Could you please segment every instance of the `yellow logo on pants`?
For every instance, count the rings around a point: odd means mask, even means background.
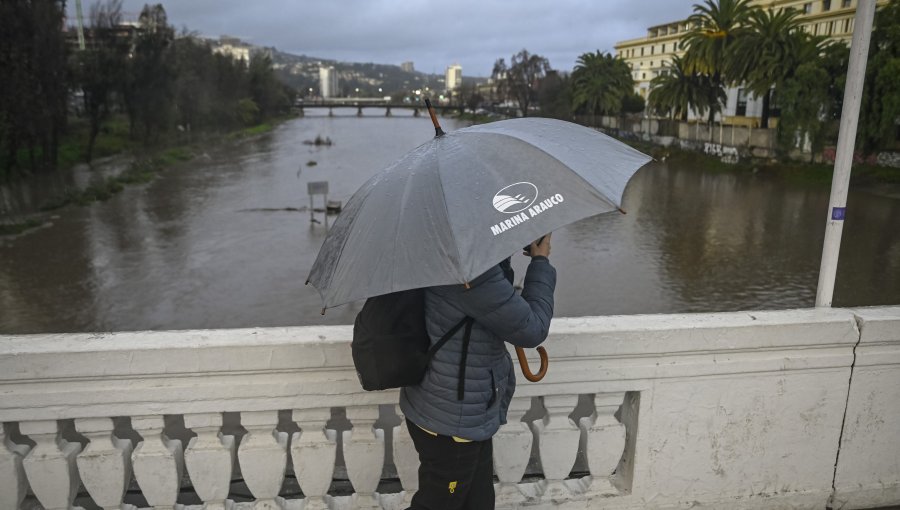
[[[453,481],[449,483],[449,491],[452,495],[453,494],[457,486],[457,481]]]

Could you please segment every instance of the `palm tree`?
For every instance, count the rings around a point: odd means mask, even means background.
[[[704,4],[694,4],[694,13],[687,19],[693,26],[692,30],[685,35],[684,43],[687,47],[684,59],[688,71],[704,74],[710,77],[713,87],[708,98],[709,114],[709,122],[713,121],[715,114],[722,108],[719,98],[724,97],[724,84],[733,80],[725,75],[726,62],[729,56],[729,48],[747,29],[751,13],[759,7],[751,7],[748,0],[705,0]]]
[[[667,72],[656,77],[651,82],[651,87],[648,102],[656,112],[686,121],[690,110],[699,113],[710,108],[710,97],[715,97],[717,102],[724,102],[724,90],[715,88],[708,76],[693,72],[688,72],[682,58],[675,56],[667,68]]]
[[[768,123],[772,88],[785,80],[801,61],[799,59],[806,35],[801,31],[798,16],[799,12],[793,9],[770,10],[755,9],[751,12],[748,29],[742,32],[729,47],[725,65],[725,74],[735,82],[744,83],[755,96],[763,99],[761,127],[768,128]]]
[[[573,98],[572,111],[583,109],[590,113],[592,117],[598,113],[605,114],[618,113],[622,108],[622,102],[625,96],[632,93],[634,84],[630,69],[624,61],[607,53],[603,54],[599,51],[585,53],[578,57],[577,63],[572,75]]]

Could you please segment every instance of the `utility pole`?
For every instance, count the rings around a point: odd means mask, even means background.
[[[872,27],[876,6],[876,0],[859,0],[855,15],[846,84],[835,161],[833,177],[817,291],[816,307],[831,307],[832,303],[843,225],[846,214],[846,204],[865,74]]]
[[[82,4],[81,0],[76,0],[77,27],[77,33],[79,46],[80,50],[85,51],[85,43],[83,25],[83,17]]]

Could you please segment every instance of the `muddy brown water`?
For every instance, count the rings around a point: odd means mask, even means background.
[[[151,184],[131,186],[105,203],[61,209],[51,226],[0,241],[0,333],[114,331],[334,324],[351,324],[360,304],[344,305],[320,315],[321,302],[315,289],[303,285],[327,230],[321,212],[310,222],[307,182],[329,181],[329,199],[345,201],[369,176],[434,135],[427,117],[414,118],[396,110],[390,119],[372,108],[360,119],[351,108],[333,117],[309,116],[287,122],[268,135],[214,151],[181,170],[165,172]],[[764,174],[718,172],[658,162],[641,169],[627,188],[624,206],[628,215],[611,214],[587,219],[554,233],[552,261],[558,270],[556,316],[729,311],[813,307],[829,192],[828,185],[790,183]],[[833,305],[843,307],[900,303],[900,200],[851,190]],[[318,135],[335,141],[331,147],[304,145]],[[522,279],[525,260],[516,254],[517,278]],[[444,119],[445,130],[463,126]]]

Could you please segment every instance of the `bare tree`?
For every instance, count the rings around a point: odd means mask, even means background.
[[[544,77],[551,69],[548,60],[540,55],[532,54],[524,49],[512,56],[510,66],[506,74],[506,83],[510,94],[516,101],[523,115],[527,117],[530,107],[536,98],[536,88],[540,79]]]

